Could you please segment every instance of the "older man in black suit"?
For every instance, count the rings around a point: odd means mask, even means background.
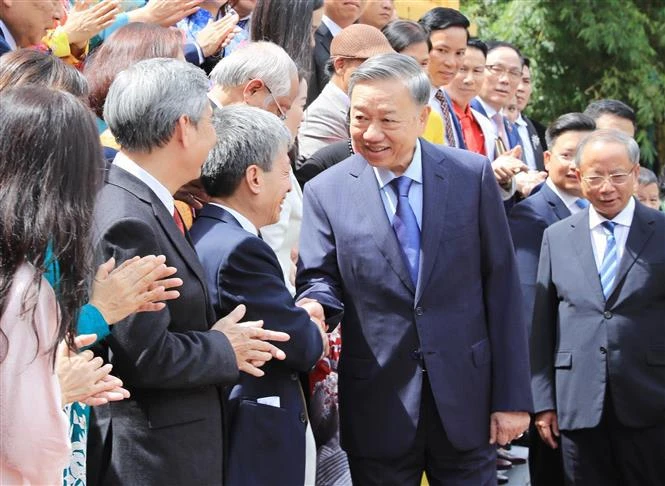
[[[105,185],[100,193],[94,219],[94,236],[99,262],[113,256],[119,262],[135,255],[164,254],[167,264],[178,269],[177,275],[183,280],[179,299],[168,302],[165,309],[157,313],[133,315],[114,327],[101,353],[113,363],[115,371],[132,393],[131,399],[94,410],[91,444],[92,462],[88,477],[90,484],[222,484],[222,405],[219,386],[235,383],[239,369],[259,377],[263,372],[257,367],[274,356],[283,359],[285,354],[263,339],[286,340],[288,335],[260,329],[261,322],[238,323],[244,312],[241,307],[216,322],[210,302],[204,274],[172,196],[182,185],[200,175],[201,167],[216,138],[211,121],[212,111],[207,97],[208,81],[202,71],[181,61],[169,59],[153,59],[139,63],[120,74],[112,85],[106,103],[104,115],[121,148],[108,172]]]
[[[581,144],[576,154],[577,172],[583,193],[591,204],[589,208],[548,228],[544,234],[538,273],[531,341],[532,386],[538,431],[543,440],[552,447],[558,447],[556,438],[560,433],[566,483],[576,485],[665,485],[665,332],[665,215],[635,202],[633,191],[639,168],[639,148],[634,139],[616,130],[599,130],[588,136]]]

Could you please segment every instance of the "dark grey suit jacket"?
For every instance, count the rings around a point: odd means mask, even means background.
[[[93,227],[97,265],[113,255],[118,264],[136,255],[166,255],[166,264],[178,268],[177,276],[183,280],[179,299],[168,301],[166,309],[156,312],[135,314],[114,325],[100,354],[114,365],[114,372],[131,392],[131,398],[102,407],[94,407],[91,434],[96,438],[90,446],[94,465],[87,473],[91,484],[138,484],[147,485],[178,484],[222,484],[222,405],[219,386],[236,382],[238,371],[234,351],[223,333],[208,330],[215,321],[213,309],[209,301],[204,273],[193,247],[177,228],[172,216],[148,186],[121,168],[111,166],[96,205]]]
[[[545,171],[544,162],[544,157],[543,153],[545,149],[542,147],[539,135],[535,126],[533,123],[526,115],[522,114],[522,118],[523,118],[527,125],[527,131],[529,135],[529,141],[522,141],[525,143],[530,143],[533,150],[536,166],[539,171]]]
[[[308,87],[307,106],[315,99],[316,99],[330,79],[326,72],[326,65],[330,57],[330,47],[333,37],[327,26],[322,22],[315,33],[315,45],[313,53],[313,71],[310,77],[310,81]]]
[[[539,266],[531,343],[532,387],[536,412],[556,409],[560,429],[567,430],[595,427],[600,421],[606,391],[611,393],[616,415],[623,425],[631,427],[646,427],[665,422],[665,215],[637,203],[624,254],[619,264],[614,289],[606,302],[603,295],[592,249],[587,209],[549,227],[544,234]]]
[[[414,286],[405,265],[402,252],[383,205],[374,171],[360,155],[351,156],[311,180],[304,188],[304,211],[300,247],[300,266],[297,281],[299,295],[321,301],[331,324],[343,318],[343,344],[339,367],[339,403],[342,446],[354,456],[389,458],[404,455],[414,444],[419,415],[424,363],[440,417],[451,444],[463,451],[488,444],[490,412],[504,410],[531,410],[532,402],[529,388],[527,336],[516,267],[502,200],[488,160],[464,150],[436,146],[421,140],[423,173],[422,262],[419,284]]]

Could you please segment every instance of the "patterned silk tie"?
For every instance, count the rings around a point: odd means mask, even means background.
[[[616,239],[615,241],[614,229],[617,223],[610,221],[605,221],[601,223],[607,232],[607,243],[604,255],[599,274],[602,288],[606,299],[608,298],[613,287],[616,274],[618,260],[617,256]]]
[[[420,231],[417,220],[409,201],[408,196],[409,190],[413,180],[405,176],[394,178],[390,183],[398,196],[397,203],[396,212],[394,216],[392,225],[398,240],[402,248],[403,254],[408,265],[411,278],[414,285],[417,285],[419,268],[420,246]]]
[[[447,145],[453,147],[457,147],[455,140],[452,124],[451,117],[450,108],[444,94],[440,88],[435,94],[435,98],[440,104],[442,112],[444,125],[445,129],[445,136]]]

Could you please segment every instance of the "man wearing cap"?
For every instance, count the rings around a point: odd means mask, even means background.
[[[354,24],[342,30],[333,40],[331,44],[331,58],[328,64],[328,69],[331,79],[321,93],[307,109],[299,132],[299,141],[301,160],[305,160],[322,148],[334,142],[344,139],[348,139],[348,114],[350,102],[347,92],[349,77],[359,65],[369,58],[375,55],[394,52],[388,41],[380,30],[368,25],[360,24]]]

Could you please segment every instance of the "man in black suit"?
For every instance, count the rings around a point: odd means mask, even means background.
[[[543,153],[546,148],[541,141],[540,135],[535,124],[524,112],[529,102],[532,91],[530,63],[529,58],[523,57],[522,75],[516,90],[516,95],[518,115],[515,124],[520,138],[522,142],[524,160],[531,170],[545,171]]]
[[[566,484],[574,485],[665,485],[665,332],[665,215],[636,202],[632,194],[639,170],[639,148],[634,139],[617,130],[597,130],[583,140],[577,151],[575,160],[583,194],[592,206],[545,229],[539,265],[531,337],[532,388],[539,436],[553,448],[560,434]]]
[[[520,280],[524,301],[525,314],[530,324],[533,311],[537,272],[543,233],[552,224],[580,211],[588,202],[581,200],[581,188],[575,172],[574,157],[580,140],[594,130],[595,125],[592,119],[580,113],[571,113],[560,116],[547,130],[549,150],[544,153],[545,166],[549,172],[548,178],[538,192],[514,206],[509,214],[509,223],[517,260]],[[541,441],[533,424],[529,434],[529,462],[531,483],[535,486],[544,485],[559,485],[563,483],[563,474],[560,450],[550,448]]]
[[[135,255],[164,254],[167,265],[176,267],[183,282],[178,300],[168,302],[166,308],[158,313],[136,314],[115,326],[100,353],[110,361],[132,395],[131,399],[93,410],[88,481],[92,484],[222,484],[222,405],[219,386],[235,383],[239,370],[258,376],[263,372],[257,368],[274,356],[283,359],[285,354],[263,339],[285,341],[289,336],[261,329],[262,322],[237,323],[245,311],[238,307],[228,316],[215,322],[203,271],[180,216],[174,206],[173,195],[185,182],[199,177],[202,165],[216,138],[211,121],[212,110],[207,95],[209,84],[203,71],[175,59],[151,59],[137,64],[120,74],[112,85],[106,102],[104,115],[121,148],[107,174],[106,183],[100,192],[94,219],[94,242],[99,263],[113,256],[119,263]]]
[[[192,238],[206,275],[216,316],[222,316],[240,304],[246,305],[248,319],[265,317],[265,328],[289,333],[290,340],[281,347],[287,355],[285,361],[266,364],[264,378],[243,375],[230,392],[228,465],[226,478],[229,485],[266,484],[293,485],[314,484],[316,456],[313,435],[307,421],[306,405],[298,374],[310,371],[322,356],[327,341],[323,321],[323,310],[320,304],[312,302],[297,306],[284,282],[282,269],[274,252],[260,236],[260,228],[278,222],[284,198],[291,189],[289,149],[291,135],[277,117],[257,108],[237,105],[223,108],[212,120],[219,139],[203,168],[202,182],[211,200],[201,211],[192,228]],[[261,451],[261,462],[256,462],[255,451]]]
[[[315,33],[315,45],[313,55],[313,64],[314,70],[310,78],[308,89],[307,106],[316,99],[330,79],[326,69],[330,56],[330,45],[334,37],[343,29],[356,22],[361,14],[366,0],[357,0],[353,1],[343,0],[324,0],[324,13],[321,24]]]
[[[48,29],[52,29],[55,22],[59,20],[63,14],[62,5],[59,0],[25,0],[21,1],[11,0],[0,0],[0,56],[8,52],[19,48],[32,46],[40,44]]]

